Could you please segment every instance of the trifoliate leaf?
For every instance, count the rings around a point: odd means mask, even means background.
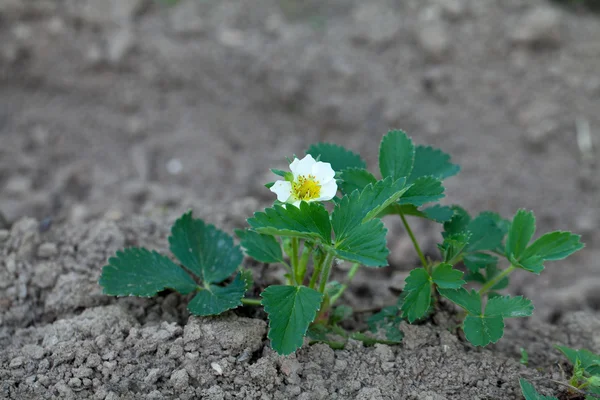
[[[407,189],[404,185],[404,178],[393,181],[391,177],[372,184],[368,184],[362,191],[354,191],[352,194],[344,196],[340,202],[335,206],[331,220],[336,237],[336,243],[341,240],[356,227],[362,223],[376,217],[380,212],[398,199]]]
[[[457,289],[443,289],[438,287],[438,292],[444,297],[448,299],[459,306],[464,309],[471,314],[477,315],[481,315],[482,311],[482,306],[481,297],[475,290],[471,290],[470,292],[463,288]]]
[[[465,319],[463,325],[463,330],[468,341],[476,346],[485,346],[491,343],[495,343],[503,336],[504,324],[503,318],[500,316],[494,316],[490,317],[484,316],[476,316],[469,314]]]
[[[507,237],[505,250],[507,258],[514,257],[515,259],[519,259],[527,247],[535,232],[535,217],[533,212],[522,209],[517,211],[514,217]]]
[[[355,168],[348,168],[350,169],[343,170],[340,175],[341,183],[339,186],[343,194],[351,194],[355,190],[361,191],[369,184],[374,184],[378,181],[370,172],[365,169]]]
[[[350,168],[366,168],[366,164],[359,155],[338,145],[330,143],[318,143],[310,146],[306,153],[312,155],[315,159],[319,159],[320,161],[330,163],[334,171],[338,172]]]
[[[444,197],[444,188],[440,180],[434,177],[429,176],[427,177],[421,177],[414,181],[412,185],[402,196],[399,201],[400,205],[411,204],[416,206],[420,206],[426,203],[436,201]]]
[[[514,297],[505,296],[489,298],[484,313],[486,317],[499,316],[506,318],[531,316],[534,308],[531,300],[525,298],[521,296]]]
[[[441,236],[445,237],[448,235],[456,234],[464,232],[471,221],[471,217],[466,210],[459,206],[451,206],[454,212],[452,219],[444,223],[444,232]]]
[[[470,233],[460,233],[447,236],[444,240],[443,243],[438,245],[438,247],[441,251],[444,262],[453,265],[461,259],[463,252],[469,241],[470,237]]]
[[[118,252],[115,257],[110,258],[107,265],[103,267],[99,283],[103,288],[103,294],[118,296],[133,296],[150,297],[163,290],[169,288],[185,295],[196,290],[198,286],[189,274],[167,257],[143,248],[129,248]]]
[[[178,219],[172,227],[169,239],[170,249],[183,265],[207,283],[220,283],[232,274],[241,264],[243,257],[241,249],[233,244],[233,238],[224,232],[209,224],[199,219],[194,219],[190,211]]]
[[[271,341],[272,348],[279,354],[285,355],[290,354],[302,346],[303,340],[309,325],[315,318],[317,312],[321,306],[322,294],[316,290],[303,286],[287,286],[271,285],[262,292],[261,297],[263,298],[262,303],[269,319],[269,331],[268,336]]]
[[[405,178],[409,176],[413,168],[413,164],[415,155],[414,145],[411,139],[403,131],[397,130],[393,130],[383,137],[380,145],[379,158],[379,167],[383,178],[391,177],[395,180],[403,177]]]
[[[320,203],[314,202],[302,202],[299,208],[292,205],[286,205],[286,207],[275,205],[271,208],[264,209],[264,212],[256,212],[253,218],[249,218],[248,222],[253,229],[258,232],[263,234],[283,236],[296,237],[313,240],[320,240],[327,244],[331,242],[331,226],[328,212]]]
[[[440,264],[433,270],[432,277],[433,282],[440,288],[447,289],[457,289],[461,287],[466,283],[462,278],[463,276],[463,272],[452,268],[452,265],[445,263]]]
[[[202,290],[198,292],[194,298],[188,303],[188,309],[192,314],[200,316],[216,315],[228,310],[235,308],[241,305],[241,301],[246,291],[246,282],[239,273],[232,282],[226,286],[208,285]]]
[[[546,261],[552,261],[561,260],[584,247],[584,244],[580,242],[580,235],[577,235],[570,232],[558,231],[545,234],[536,240],[527,248],[523,254],[522,259],[526,259],[532,257],[539,257]]]
[[[387,259],[389,252],[386,246],[386,238],[387,230],[381,221],[375,219],[366,222],[354,228],[343,236],[336,237],[336,242],[333,248],[337,257],[353,262],[359,263],[365,266],[379,267],[388,265]]]
[[[411,175],[408,179],[409,184],[415,182],[418,178],[426,176],[432,176],[441,180],[457,174],[460,170],[460,166],[450,163],[450,156],[438,149],[427,146],[418,145],[415,150],[415,154],[414,163]]]
[[[384,308],[379,312],[374,314],[367,319],[367,324],[371,333],[376,333],[380,330],[384,332],[388,341],[400,343],[404,335],[399,328],[400,323],[402,319],[399,308],[395,306],[389,306]]]
[[[577,359],[579,359],[582,367],[585,371],[591,375],[596,375],[600,376],[600,355],[595,354],[585,349],[581,349],[577,350],[564,346],[556,345],[555,348],[562,352],[569,361],[575,366]]]
[[[482,213],[468,223],[466,230],[472,234],[466,249],[468,252],[472,252],[484,250],[492,250],[496,248],[501,244],[505,234],[502,231],[497,225],[495,219],[486,213]]]
[[[404,289],[407,294],[401,307],[403,317],[407,319],[411,323],[425,316],[431,304],[431,278],[424,268],[418,268],[412,270],[409,275],[405,280],[406,283]]]
[[[465,265],[470,271],[474,272],[478,272],[480,269],[488,267],[490,265],[497,265],[498,261],[498,258],[489,254],[485,253],[471,253],[464,256],[463,261]]]
[[[275,263],[284,261],[280,243],[272,236],[258,233],[251,230],[235,230],[236,234],[241,240],[241,245],[245,250],[247,255],[260,262],[267,263]]]
[[[558,400],[558,397],[549,396],[545,396],[538,393],[533,385],[526,380],[522,378],[519,380],[522,393],[525,399],[526,400]]]

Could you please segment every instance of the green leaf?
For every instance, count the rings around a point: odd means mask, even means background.
[[[444,297],[448,299],[459,306],[464,309],[471,314],[477,315],[481,315],[482,311],[482,306],[481,297],[474,289],[470,292],[463,288],[457,289],[443,289],[438,287],[438,292]]]
[[[389,306],[383,308],[381,311],[370,316],[367,320],[368,329],[373,333],[377,333],[381,329],[385,334],[387,340],[398,343],[402,342],[403,334],[401,330],[400,332],[399,326],[402,319],[399,308],[395,306]]]
[[[404,290],[407,294],[401,307],[404,317],[411,323],[418,319],[423,318],[429,309],[431,302],[431,278],[424,268],[418,268],[412,270],[409,275],[405,280],[406,284]]]
[[[342,181],[339,186],[343,194],[351,194],[355,190],[361,191],[369,184],[375,184],[377,180],[370,172],[364,169],[355,168],[351,168],[342,171],[340,175],[341,181]]]
[[[350,168],[366,168],[366,164],[359,155],[338,145],[330,143],[318,143],[310,146],[306,153],[311,155],[316,159],[318,158],[320,161],[330,163],[333,170],[337,172]]]
[[[407,189],[404,185],[405,179],[399,179],[395,181],[390,177],[372,184],[368,184],[361,192],[355,191],[349,195],[344,196],[340,202],[335,205],[331,220],[336,237],[336,242],[340,242],[355,228],[361,224],[375,217],[383,210],[398,199]]]
[[[487,303],[485,310],[485,317],[500,316],[504,318],[519,317],[526,317],[532,315],[534,307],[531,301],[521,296],[514,297],[506,296],[500,296],[498,297],[490,298]]]
[[[223,312],[237,307],[241,305],[241,301],[246,291],[246,282],[239,273],[232,282],[226,286],[207,285],[204,289],[197,293],[195,297],[188,303],[188,309],[192,314],[200,316],[217,315]]]
[[[239,229],[235,231],[241,241],[241,245],[245,250],[247,255],[260,262],[267,263],[275,263],[284,261],[280,243],[272,236],[258,233],[251,230],[241,230]]]
[[[171,229],[171,235],[169,239],[170,249],[183,265],[207,283],[220,283],[237,270],[243,259],[243,255],[239,246],[234,246],[232,237],[212,225],[204,223],[201,219],[193,219],[191,210],[177,220]]]
[[[471,218],[467,211],[462,208],[458,206],[451,206],[454,212],[454,215],[450,221],[444,223],[444,232],[441,236],[445,237],[448,235],[456,234],[464,232],[467,228],[468,224],[471,222]]]
[[[484,250],[492,250],[501,245],[504,235],[501,229],[497,225],[495,219],[491,217],[488,213],[482,213],[468,223],[466,230],[470,232],[471,236],[467,249],[468,252],[472,252]]]
[[[460,233],[447,236],[444,240],[443,243],[438,245],[443,257],[445,263],[453,265],[460,260],[462,255],[463,251],[469,242],[470,234],[466,233]]]
[[[315,290],[304,286],[287,286],[271,285],[262,292],[261,297],[263,298],[262,303],[269,319],[269,328],[268,337],[271,341],[273,349],[279,354],[287,355],[292,353],[302,346],[303,340],[309,325],[315,318],[317,312],[321,306],[322,294]]]
[[[335,247],[331,248],[335,251],[337,257],[353,262],[356,262],[368,267],[379,267],[388,265],[387,259],[389,252],[386,246],[386,238],[387,230],[381,221],[375,219],[366,222],[353,229],[343,237],[336,238],[336,242]]]
[[[386,209],[382,210],[378,216],[380,218],[387,215],[398,215],[401,213],[405,215],[418,217],[431,220],[435,222],[442,223],[448,221],[453,217],[454,213],[453,209],[448,206],[442,206],[437,204],[427,208],[420,210],[415,205],[409,204],[401,205],[397,203],[389,206]]]
[[[448,221],[452,219],[454,215],[454,210],[449,206],[444,206],[437,204],[432,206],[425,209],[421,210],[427,219],[440,223]]]
[[[249,218],[248,222],[253,229],[258,232],[264,234],[272,235],[296,237],[313,240],[320,240],[327,244],[331,242],[331,226],[327,210],[319,202],[301,202],[299,208],[292,205],[287,205],[286,207],[275,205],[271,208],[264,209],[264,212],[256,212],[253,218]]]
[[[460,166],[450,163],[450,156],[438,149],[427,146],[418,145],[415,150],[415,155],[413,169],[407,183],[414,183],[418,178],[426,176],[432,176],[441,180],[457,174],[460,170]]]
[[[197,289],[197,285],[191,276],[167,257],[143,248],[130,248],[117,252],[115,257],[110,258],[107,265],[103,267],[99,283],[103,288],[103,294],[118,296],[135,296],[150,297],[163,290],[169,288],[183,294],[188,294]]]
[[[521,209],[518,210],[513,219],[507,238],[505,251],[508,258],[512,257],[519,259],[527,247],[535,232],[535,217],[533,212]]]
[[[570,232],[560,231],[557,231],[545,234],[533,242],[525,251],[522,258],[525,259],[536,256],[546,261],[554,261],[563,259],[584,247],[584,244],[580,242],[581,236]]]
[[[526,380],[522,378],[519,381],[522,392],[525,400],[558,400],[558,398],[551,396],[545,396],[538,393],[533,385]]]
[[[463,261],[465,265],[470,271],[474,272],[478,272],[480,269],[488,267],[490,265],[496,266],[498,262],[498,258],[489,254],[485,253],[471,253],[464,256]]]
[[[457,289],[462,287],[466,282],[462,279],[463,275],[463,272],[452,268],[452,265],[444,263],[437,265],[432,274],[432,279],[435,284],[439,287],[443,289]]]
[[[503,336],[504,324],[503,318],[500,316],[493,316],[489,317],[485,316],[474,316],[470,314],[465,318],[463,325],[463,330],[468,341],[476,346],[485,346],[491,343],[495,343]]]
[[[434,177],[422,177],[417,179],[402,196],[399,201],[400,205],[411,204],[416,206],[420,206],[426,203],[436,201],[444,197],[444,188],[441,181]]]
[[[574,366],[578,358],[581,361],[581,366],[588,374],[592,375],[596,375],[600,376],[600,355],[597,355],[585,349],[575,349],[564,346],[556,345],[555,348],[562,352],[569,361],[570,361]]]
[[[409,176],[413,168],[413,164],[415,155],[414,145],[411,139],[403,131],[397,130],[393,130],[383,137],[380,145],[379,158],[379,165],[381,174],[383,178],[391,177],[395,180],[403,177],[405,178]]]

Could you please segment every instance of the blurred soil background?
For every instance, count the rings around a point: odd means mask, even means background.
[[[473,213],[490,209],[510,218],[519,207],[535,210],[540,232],[561,229],[582,233],[587,248],[565,261],[551,263],[540,277],[518,273],[509,291],[531,297],[536,305],[536,318],[556,321],[565,310],[600,308],[600,150],[600,16],[578,2],[568,5],[537,0],[426,0],[320,1],[266,0],[240,1],[186,0],[170,5],[144,0],[0,0],[0,229],[7,229],[21,217],[30,216],[42,221],[42,229],[65,222],[76,225],[99,219],[115,220],[167,210],[176,216],[190,207],[217,224],[217,213],[237,215],[236,224],[222,224],[227,230],[244,225],[243,217],[271,203],[274,196],[262,185],[274,179],[268,168],[285,168],[285,156],[301,155],[312,142],[331,141],[361,153],[373,170],[376,165],[380,138],[391,128],[402,128],[418,143],[441,148],[463,167],[459,176],[447,180],[446,204],[459,203]],[[388,220],[391,268],[377,273],[396,286],[418,261],[398,221]],[[426,251],[434,257],[440,227],[414,221]],[[364,289],[376,297],[381,288],[372,287],[363,270]]]

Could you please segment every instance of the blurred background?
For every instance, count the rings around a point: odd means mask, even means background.
[[[600,173],[600,16],[597,1],[492,0],[264,0],[242,1],[189,0],[171,1],[133,0],[0,0],[0,230],[26,215],[46,222],[78,224],[101,217],[118,218],[164,208],[178,212],[207,205],[224,210],[252,205],[245,215],[273,201],[273,195],[261,185],[274,179],[268,168],[284,168],[286,155],[301,154],[312,142],[330,141],[361,153],[373,170],[376,165],[379,141],[389,128],[403,128],[417,143],[442,148],[463,168],[459,176],[448,179],[445,204],[460,203],[473,213],[490,209],[510,218],[519,207],[535,210],[540,232],[563,229],[581,233],[587,248],[563,262],[550,263],[540,278],[521,273],[511,291],[532,297],[541,318],[552,319],[564,309],[600,308]],[[395,222],[389,222],[392,269],[407,271],[417,261],[402,230]],[[432,255],[439,237],[438,227],[415,223]]]

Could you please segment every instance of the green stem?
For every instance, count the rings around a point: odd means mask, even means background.
[[[424,268],[430,273],[431,273],[428,263],[410,227],[403,213],[400,211],[398,211],[404,226],[408,234],[419,257]]]
[[[291,258],[292,270],[292,278],[295,282],[296,280],[299,260],[298,258],[299,242],[298,238],[294,237],[291,238],[292,252]],[[300,283],[296,282],[296,286]]]
[[[504,278],[508,276],[511,272],[515,270],[517,268],[513,265],[512,265],[506,269],[489,281],[479,290],[479,294],[480,296],[486,293]]]
[[[305,241],[305,246],[302,253],[298,267],[296,271],[296,281],[299,285],[303,284],[305,278],[307,267],[308,262],[313,251],[313,246],[309,247]]]
[[[321,253],[321,254],[317,255],[317,259],[315,264],[314,267],[313,273],[310,280],[309,285],[310,288],[313,289],[315,288],[317,280],[320,277],[324,261],[325,261],[325,255]]]
[[[346,283],[343,284],[340,289],[335,295],[330,298],[330,304],[332,305],[339,299],[353,279],[355,275],[360,267],[360,263],[354,263],[348,273]]]
[[[325,292],[325,289],[328,282],[330,273],[331,271],[333,260],[333,254],[328,252],[325,258],[323,269],[321,276],[320,284],[319,289],[320,292],[323,293]]]
[[[261,299],[256,299],[242,298],[241,300],[242,304],[247,305],[256,306],[260,306],[261,304]]]

